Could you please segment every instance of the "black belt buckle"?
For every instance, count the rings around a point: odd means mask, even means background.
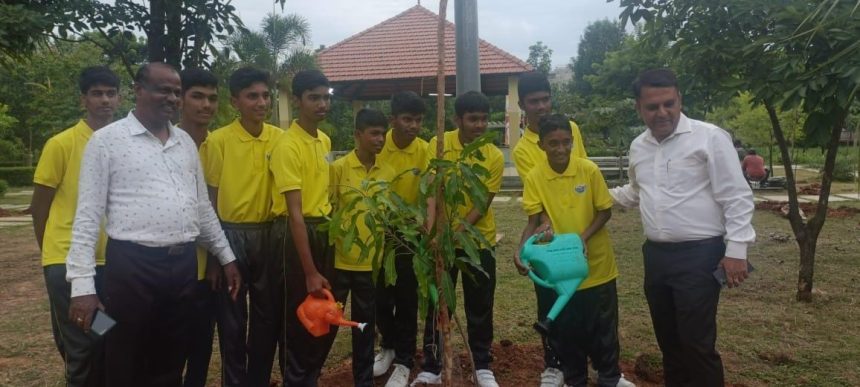
[[[168,249],[168,255],[181,255],[184,251],[186,246],[182,245],[173,245],[175,246],[170,246]]]

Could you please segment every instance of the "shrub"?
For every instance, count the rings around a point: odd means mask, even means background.
[[[31,186],[32,184],[35,168],[33,167],[0,167],[0,179],[4,180],[11,186]]]
[[[0,198],[3,198],[5,195],[8,189],[8,183],[4,180],[0,179]]]
[[[833,173],[833,181],[854,181],[855,175],[858,165],[857,159],[846,153],[839,153],[837,156]]]

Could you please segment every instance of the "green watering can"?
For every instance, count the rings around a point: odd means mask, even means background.
[[[534,235],[527,240],[520,251],[520,258],[523,264],[530,269],[528,275],[537,285],[554,290],[558,297],[545,319],[534,324],[534,329],[544,336],[548,334],[552,323],[570,300],[583,280],[587,277],[589,272],[587,259],[583,253],[583,243],[578,234],[556,234],[549,243],[538,243],[543,236],[543,233]]]

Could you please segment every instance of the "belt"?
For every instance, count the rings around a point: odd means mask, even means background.
[[[239,230],[253,230],[264,229],[270,227],[272,223],[271,221],[267,222],[243,223],[221,222],[221,224],[224,229]]]
[[[314,217],[304,216],[304,220],[306,224],[321,224],[329,220],[325,217]],[[284,222],[288,217],[284,215],[280,215],[282,216],[276,216],[272,221],[276,223],[280,222]]]
[[[128,248],[130,248],[147,253],[148,254],[165,256],[176,256],[184,254],[188,250],[194,251],[196,247],[195,242],[186,242],[173,245],[153,247],[147,246],[133,242],[113,239],[110,239],[111,242],[123,245]]]
[[[659,242],[648,240],[646,242],[648,245],[662,249],[671,250],[680,250],[687,249],[703,245],[707,245],[719,243],[723,243],[724,237],[722,236],[713,237],[699,240],[695,240],[678,242]]]

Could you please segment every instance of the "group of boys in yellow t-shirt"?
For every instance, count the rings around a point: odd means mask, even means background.
[[[268,386],[276,351],[285,385],[315,385],[337,332],[313,338],[293,312],[308,294],[323,298],[329,290],[339,303],[351,296],[351,318],[369,323],[364,331],[352,329],[354,385],[373,386],[373,379],[391,370],[386,387],[408,386],[417,342],[417,283],[410,250],[400,241],[385,240],[384,246],[395,249],[396,284],[386,284],[384,272],[374,284],[371,263],[355,244],[347,252],[341,240],[332,240],[318,227],[334,211],[358,195],[395,194],[409,204],[419,200],[420,175],[427,169],[438,141],[444,141],[444,160],[458,160],[465,147],[486,132],[490,107],[488,99],[479,92],[466,92],[455,99],[455,130],[427,142],[417,137],[426,108],[421,97],[410,91],[392,96],[390,117],[375,109],[363,109],[355,114],[355,149],[330,164],[331,139],[318,128],[331,107],[329,80],[318,70],[299,71],[292,80],[292,103],[299,115],[286,130],[265,123],[271,104],[271,81],[267,72],[247,67],[234,71],[229,80],[230,102],[240,114],[235,121],[209,133],[208,128],[217,109],[217,79],[204,69],[182,71],[182,126],[197,143],[210,199],[221,221],[244,281],[234,302],[217,264],[209,263],[205,253],[198,253],[198,318],[190,337],[184,385],[205,385],[215,324],[218,328],[224,386]],[[615,380],[619,386],[627,386],[618,368],[616,265],[605,223],[609,220],[612,201],[599,170],[587,159],[578,126],[559,115],[551,115],[547,79],[529,72],[520,78],[520,103],[530,120],[522,139],[512,155],[524,184],[523,206],[529,218],[522,239],[539,232],[580,233],[586,245],[590,274],[557,322],[568,334],[550,334],[546,341],[546,365],[541,382],[577,384],[584,380],[586,359],[591,358],[601,382]],[[47,141],[34,178],[33,214],[51,305],[55,341],[65,360],[69,385],[92,385],[100,376],[100,338],[85,334],[68,321],[69,286],[65,279],[65,263],[76,205],[76,185],[83,149],[91,133],[112,120],[119,101],[117,76],[102,66],[85,70],[81,77],[81,100],[89,113],[79,123]],[[479,387],[499,386],[490,370],[496,266],[495,252],[496,230],[491,201],[500,188],[505,161],[499,148],[488,143],[480,149],[482,156],[469,160],[490,172],[482,180],[489,193],[486,203],[466,203],[456,213],[485,237],[479,248],[481,270],[464,275],[463,292],[469,342]],[[421,370],[411,383],[439,384],[442,364],[437,350],[441,345],[431,311],[426,317]],[[358,239],[369,241],[383,232],[367,228],[360,203],[352,210],[359,214],[353,225]],[[545,314],[555,295],[538,291],[538,314]],[[367,192],[367,180],[389,181],[389,192]],[[380,351],[374,358],[375,328],[381,335]],[[450,274],[455,285],[459,272],[455,267]],[[104,265],[104,249],[99,249],[99,265]],[[370,258],[383,253],[372,247]],[[525,271],[517,257],[513,260],[521,271]]]

